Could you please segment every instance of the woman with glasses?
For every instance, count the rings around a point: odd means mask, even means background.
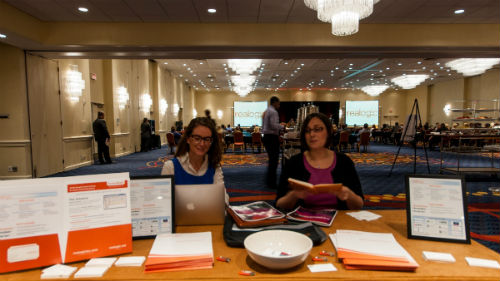
[[[279,185],[277,193],[276,206],[281,209],[290,210],[295,208],[300,205],[308,208],[359,209],[363,208],[363,194],[359,178],[355,169],[354,164],[350,158],[342,153],[335,152],[329,149],[332,138],[332,126],[327,116],[321,113],[312,113],[306,117],[302,125],[300,136],[302,152],[288,160],[282,171]],[[338,191],[332,191],[329,193],[322,193],[314,194],[304,190],[291,189],[288,184],[288,178],[292,178],[308,182],[312,184],[337,183],[341,183],[343,187]]]
[[[209,119],[205,117],[199,117],[192,120],[187,127],[178,145],[174,158],[165,163],[161,173],[163,175],[174,175],[175,185],[181,185],[206,184],[218,184],[224,182],[221,166],[220,164],[222,156],[214,123]],[[226,203],[228,198],[226,193]]]

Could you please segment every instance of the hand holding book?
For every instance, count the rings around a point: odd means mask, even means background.
[[[295,190],[304,190],[313,194],[324,193],[336,194],[342,191],[342,185],[341,183],[337,183],[319,184],[314,185],[310,183],[303,181],[291,178],[288,178],[288,182],[290,186],[291,187]]]

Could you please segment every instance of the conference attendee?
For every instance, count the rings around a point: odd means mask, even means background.
[[[214,124],[214,126],[216,126],[216,122],[215,121],[211,116],[211,111],[208,109],[207,109],[203,112],[205,113],[205,117],[212,121]]]
[[[229,134],[230,133],[233,131],[233,127],[232,129],[230,124],[228,124],[226,128],[226,130]]]
[[[94,138],[98,145],[98,156],[100,164],[107,164],[105,163],[111,164],[112,162],[109,152],[110,135],[107,129],[106,123],[104,119],[104,112],[98,112],[97,119],[93,122],[93,126]]]
[[[142,123],[141,124],[141,152],[146,152],[150,150],[151,146],[150,142],[151,140],[151,126],[148,119],[146,118],[144,118]]]
[[[280,131],[284,129],[284,126],[280,124],[279,119],[278,110],[280,106],[280,101],[278,97],[274,96],[270,98],[270,104],[266,111],[264,112],[263,119],[262,133],[264,134],[263,143],[265,148],[268,155],[268,165],[267,176],[266,180],[268,188],[275,189],[277,188],[277,168],[279,160],[280,143],[279,139]]]
[[[182,136],[180,132],[179,134],[178,130],[177,132],[174,126],[172,126],[170,131],[173,135],[174,136],[174,140],[175,144],[178,144]]]
[[[300,206],[311,208],[358,209],[363,208],[363,194],[359,178],[353,162],[349,157],[342,153],[332,151],[328,149],[331,141],[331,123],[325,114],[319,113],[312,113],[306,117],[302,126],[300,135],[302,150],[303,152],[292,157],[283,168],[277,193],[276,206],[281,209],[286,210],[290,210]],[[291,188],[288,183],[288,178],[292,178],[314,184],[341,183],[342,185],[341,190],[314,194],[304,190],[300,190]]]
[[[212,121],[205,117],[198,117],[191,120],[184,133],[178,145],[174,158],[164,163],[161,174],[164,175],[174,175],[174,180],[176,185],[209,184],[213,184],[224,183],[223,175],[220,162],[222,157],[219,140],[218,142],[216,129]],[[228,197],[226,193],[226,202],[228,202]]]

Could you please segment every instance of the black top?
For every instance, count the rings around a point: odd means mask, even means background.
[[[356,194],[364,199],[360,181],[353,162],[348,156],[342,153],[335,152],[336,156],[336,164],[331,173],[335,183],[341,183],[352,190]],[[288,186],[288,178],[292,178],[308,182],[311,175],[306,169],[303,161],[303,153],[294,156],[286,162],[286,164],[282,171],[277,193],[276,201],[285,195],[290,190]],[[342,210],[348,209],[346,202],[342,201],[337,198],[338,203],[336,208]],[[302,204],[302,200],[299,200],[296,207]]]
[[[99,119],[98,117],[93,123],[93,128],[94,136],[96,141],[103,141],[109,138],[110,138],[109,132],[108,132],[105,120],[103,119]]]
[[[149,123],[150,122],[144,122],[142,123],[141,124],[141,137],[151,137],[151,127]]]

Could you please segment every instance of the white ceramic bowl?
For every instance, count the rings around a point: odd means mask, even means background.
[[[313,244],[310,238],[303,234],[286,230],[268,230],[266,231],[262,231],[249,235],[244,241],[244,245],[249,255],[254,261],[263,266],[272,269],[287,269],[298,265],[305,261],[311,251]]]

